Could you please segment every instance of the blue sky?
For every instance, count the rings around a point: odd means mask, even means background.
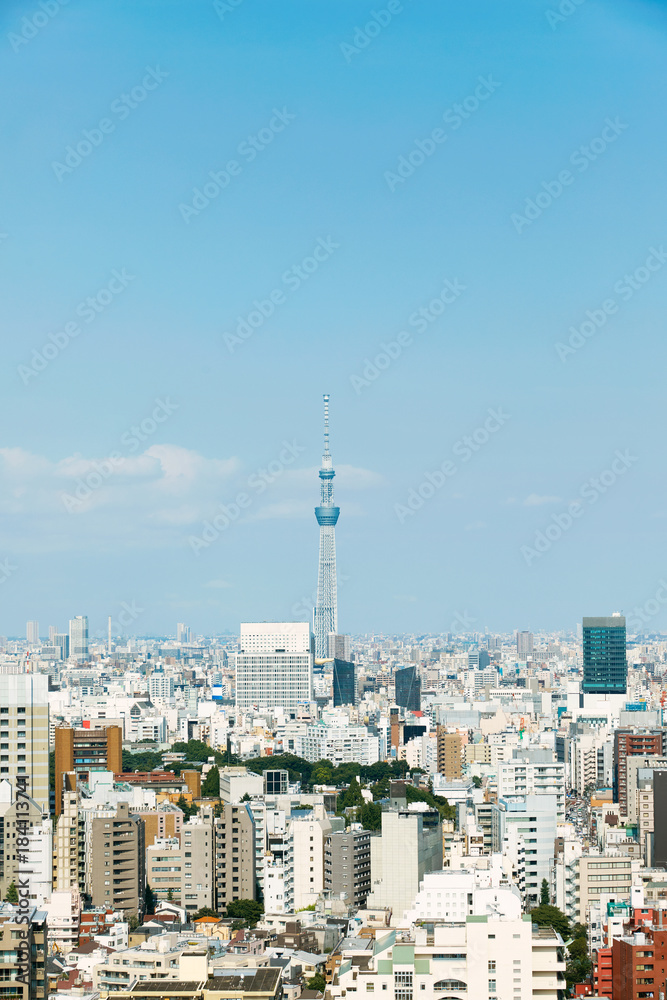
[[[205,634],[237,628],[240,620],[302,617],[316,585],[318,480],[322,392],[331,392],[332,441],[338,502],[339,628],[345,631],[447,631],[464,613],[477,629],[572,628],[581,616],[649,606],[647,628],[667,630],[667,613],[653,610],[665,564],[664,317],[667,282],[664,125],[667,14],[663,3],[617,0],[556,4],[547,0],[369,3],[352,0],[221,0],[125,0],[9,2],[0,11],[4,127],[0,253],[4,310],[1,447],[0,632],[21,634],[28,617],[62,628],[74,614],[88,613],[92,633],[134,601],[136,634],[172,633],[178,620]],[[212,518],[243,493],[250,501],[204,548],[192,543]],[[265,313],[245,340],[239,333],[257,301]],[[440,486],[438,468],[453,464]]]

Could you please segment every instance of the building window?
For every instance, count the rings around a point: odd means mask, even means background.
[[[488,963],[488,971],[491,972],[495,972],[496,970],[496,961],[494,960],[489,960]]]

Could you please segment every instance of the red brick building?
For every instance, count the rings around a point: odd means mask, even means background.
[[[664,994],[667,977],[667,928],[645,927],[642,931],[614,940],[612,944],[612,1000],[659,1000],[660,994]]]

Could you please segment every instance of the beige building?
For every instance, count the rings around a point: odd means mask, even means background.
[[[4,914],[0,915],[0,984],[0,992],[13,1000],[46,1000],[48,993],[46,970],[47,950],[47,938],[46,913],[40,910],[32,910],[29,922],[19,924]],[[27,978],[30,982],[20,982],[19,977]]]
[[[446,776],[446,780],[456,780],[462,777],[463,754],[464,740],[462,734],[455,732],[447,732],[443,726],[437,726],[437,772]]]
[[[76,791],[67,790],[62,793],[62,810],[55,822],[53,849],[53,889],[59,891],[85,887],[85,854],[82,848],[82,831],[79,820],[78,795]]]
[[[91,819],[91,852],[86,864],[93,906],[110,905],[113,909],[123,911],[126,916],[136,915],[142,907],[145,884],[145,853],[143,821],[129,811],[128,803],[119,803],[114,814],[107,809]]]
[[[602,855],[583,855],[578,862],[577,885],[577,895],[579,899],[577,921],[586,925],[588,917],[588,908],[590,903],[598,903],[601,895],[612,894],[619,899],[630,899],[630,891],[633,879],[633,870],[638,870],[638,863],[629,857]]]
[[[228,902],[239,899],[254,899],[256,894],[255,844],[254,823],[252,813],[247,803],[228,803],[223,806],[220,816],[215,820],[215,909],[222,914]]]
[[[50,811],[49,797],[48,690],[48,677],[42,674],[0,674],[0,780],[8,779],[16,793],[16,777],[27,777],[26,792],[47,816]]]
[[[146,847],[146,879],[158,900],[171,900],[191,912],[196,912],[205,907],[213,908],[215,883],[213,858],[214,834],[212,811],[208,810],[204,815],[192,817],[182,828],[180,837],[164,838],[157,837]]]

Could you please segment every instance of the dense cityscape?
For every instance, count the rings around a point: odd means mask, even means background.
[[[667,3],[661,0],[30,0],[0,2],[1,290],[3,305],[0,434],[0,1000],[667,1000],[667,468],[664,429]]]
[[[350,992],[394,991],[395,1000],[425,997],[558,998],[565,996],[650,997],[663,989],[667,975],[663,921],[667,900],[667,729],[663,727],[667,638],[649,632],[627,635],[624,614],[585,618],[568,634],[474,632],[462,618],[459,629],[430,635],[350,635],[338,630],[334,473],[329,434],[329,395],[325,395],[320,504],[314,510],[320,530],[317,601],[309,621],[241,623],[238,636],[197,637],[183,621],[171,637],[129,638],[112,634],[90,638],[87,615],[74,616],[64,631],[29,620],[25,640],[3,638],[0,659],[0,878],[3,963],[18,962],[15,980],[35,998],[241,998],[343,998]]]

